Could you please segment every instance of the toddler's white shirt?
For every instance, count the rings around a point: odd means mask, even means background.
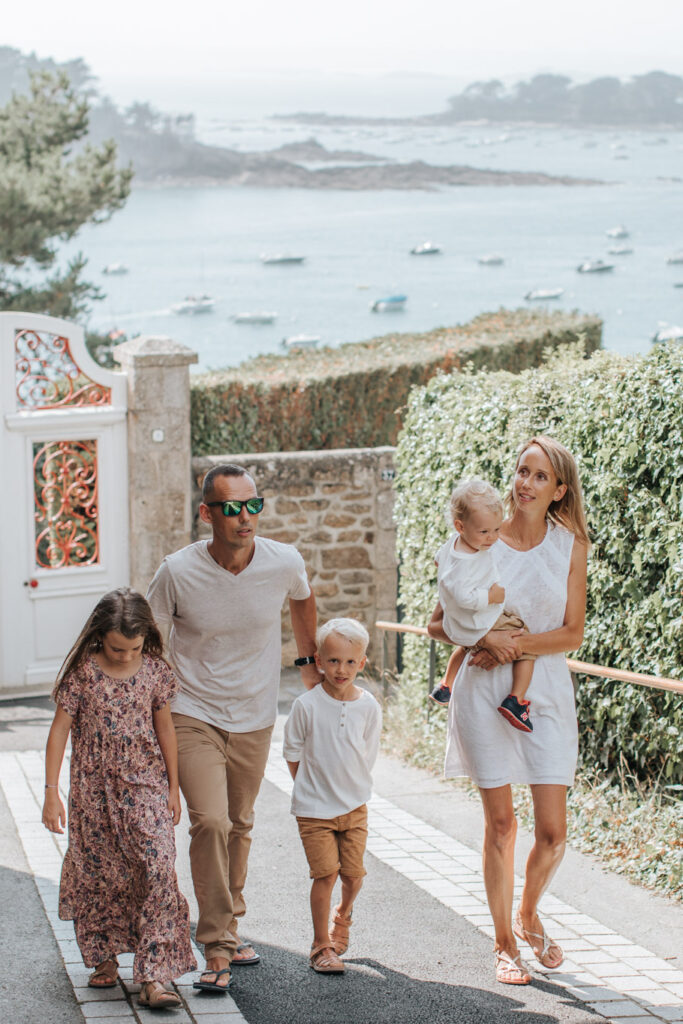
[[[330,819],[349,812],[367,802],[372,792],[371,770],[378,754],[381,728],[381,708],[373,696],[364,690],[358,700],[340,701],[328,695],[320,684],[312,689],[299,696],[293,705],[284,730],[283,754],[287,761],[299,763],[292,796],[291,812],[297,816]]]
[[[495,543],[491,548],[472,553],[463,552],[455,549],[456,532],[436,553],[439,600],[444,611],[443,628],[449,638],[456,643],[468,647],[472,646],[488,632],[503,611],[504,603],[488,604],[488,590],[499,580],[494,557]]]

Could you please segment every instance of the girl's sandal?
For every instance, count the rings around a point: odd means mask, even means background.
[[[513,928],[514,935],[529,945],[538,961],[547,969],[556,969],[564,962],[564,954],[560,946],[548,936],[543,925],[541,934],[535,933],[525,929],[518,911],[515,917]],[[559,958],[551,956],[550,951],[553,947],[559,951]]]
[[[514,959],[507,954],[504,950],[495,950],[496,962],[496,981],[503,984],[522,985],[528,985],[531,981],[531,977],[521,959],[519,952]]]
[[[88,979],[88,986],[95,988],[111,988],[116,986],[118,979],[118,962],[115,958],[105,960],[98,965]]]
[[[348,950],[350,929],[352,922],[352,913],[346,917],[342,917],[339,913],[340,906],[334,908],[329,934],[332,944],[337,954],[342,955]]]
[[[179,996],[174,992],[167,991],[161,983],[157,981],[150,981],[142,984],[138,1000],[140,1005],[148,1007],[151,1009],[173,1009],[181,1006],[181,1001]]]
[[[344,973],[345,967],[343,962],[329,943],[313,946],[310,953],[310,967],[318,973]]]

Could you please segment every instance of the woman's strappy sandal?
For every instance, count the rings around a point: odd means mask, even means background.
[[[541,934],[529,931],[524,926],[518,909],[513,926],[513,932],[515,936],[528,944],[532,950],[536,959],[547,969],[555,969],[562,965],[564,954],[560,946],[548,936],[543,925]],[[555,962],[548,962],[551,957],[550,952],[551,947],[555,947],[559,952],[559,960]]]
[[[326,943],[316,946],[312,946],[310,954],[310,967],[318,973],[344,973],[345,968],[344,963],[335,951],[331,943]]]
[[[528,985],[531,981],[531,977],[519,953],[513,958],[503,950],[495,950],[496,964],[496,981],[503,984],[520,985]]]
[[[346,917],[342,917],[339,913],[340,906],[336,906],[333,911],[332,921],[330,923],[330,937],[333,946],[337,954],[341,956],[348,950],[350,929],[352,922],[352,913]]]
[[[99,988],[111,988],[116,986],[118,979],[118,962],[116,958],[110,958],[100,963],[89,977],[88,982],[88,987]]]
[[[156,981],[150,981],[142,984],[138,999],[140,1005],[148,1007],[151,1009],[173,1009],[181,1006],[181,1001],[177,993],[166,990],[160,982]]]

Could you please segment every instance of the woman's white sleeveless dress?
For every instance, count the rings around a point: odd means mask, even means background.
[[[512,687],[512,665],[501,665],[487,671],[468,665],[467,657],[456,678],[449,706],[448,737],[445,762],[445,777],[468,776],[481,788],[492,788],[512,783],[572,785],[578,750],[578,734],[573,687],[564,652],[537,658],[527,697],[531,702],[532,734],[516,730],[496,709]],[[533,635],[562,627],[566,609],[567,585],[574,535],[559,526],[549,525],[544,540],[530,551],[517,551],[498,539],[492,549],[500,583],[506,590],[505,610],[520,615]]]

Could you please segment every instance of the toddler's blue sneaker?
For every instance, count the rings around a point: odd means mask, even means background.
[[[432,690],[429,695],[429,699],[441,706],[447,706],[450,700],[451,692],[446,686],[440,684]]]
[[[522,731],[529,732],[533,732],[533,726],[531,722],[529,712],[530,702],[526,700],[520,700],[512,694],[509,694],[501,703],[498,710],[514,727]]]

